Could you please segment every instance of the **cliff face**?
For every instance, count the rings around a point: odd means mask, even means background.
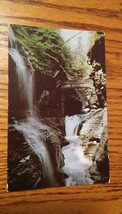
[[[104,182],[102,183],[108,182],[109,178],[109,169],[108,150],[108,143],[107,124],[107,110],[105,107],[104,109],[92,110],[91,113],[82,125],[82,127],[79,132],[80,136],[80,137],[82,140],[84,148],[84,153],[88,158],[92,160],[93,164],[90,166],[89,171],[91,175],[91,177],[94,181],[95,183]]]
[[[35,100],[35,105],[41,118],[48,117],[61,117],[63,116],[62,111],[62,82],[67,79],[66,73],[62,71],[57,71],[55,75],[53,76],[46,74],[41,74],[41,72],[40,71],[36,71],[35,73],[34,71],[34,82],[35,88],[34,86]]]

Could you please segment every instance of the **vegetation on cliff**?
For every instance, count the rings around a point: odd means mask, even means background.
[[[15,25],[12,25],[12,28],[16,36],[23,47],[24,47],[28,54],[30,60],[35,70],[39,70],[42,74],[47,74],[54,75],[57,70],[61,71],[64,70],[69,74],[72,67],[72,56],[69,48],[65,44],[63,39],[60,35],[60,30],[58,29],[44,28],[31,27]]]

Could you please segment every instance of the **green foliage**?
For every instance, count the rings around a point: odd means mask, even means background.
[[[92,34],[90,40],[90,45],[91,47],[90,48],[94,45],[97,40],[101,40],[99,39],[103,37],[106,35],[102,32],[95,32],[93,33]]]
[[[42,73],[47,73],[52,75],[54,74],[56,70],[65,70],[68,75],[72,67],[72,58],[70,50],[65,44],[64,46],[64,42],[60,35],[60,31],[58,29],[44,28],[31,27],[15,25],[13,25],[11,26],[15,34],[19,41],[24,47],[28,54],[30,60],[35,70],[39,70]]]

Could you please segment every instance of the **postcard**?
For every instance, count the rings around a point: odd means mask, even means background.
[[[9,62],[8,71],[9,80],[8,91],[9,95],[8,118],[8,148],[7,191],[13,191],[54,187],[75,186],[79,186],[100,183],[105,183],[109,182],[109,167],[108,144],[107,117],[106,86],[105,47],[105,34],[102,32],[65,29],[58,29],[42,27],[36,27],[10,24],[8,34],[8,58]]]

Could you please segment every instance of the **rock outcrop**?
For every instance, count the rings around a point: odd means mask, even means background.
[[[88,158],[92,159],[93,163],[89,169],[89,171],[91,175],[91,177],[94,181],[96,183],[102,182],[103,183],[108,182],[109,178],[109,169],[108,150],[108,142],[107,123],[107,109],[106,108],[102,109],[92,110],[91,114],[89,114],[86,120],[82,123],[82,127],[79,132],[80,137],[82,140],[84,148],[84,153]]]

